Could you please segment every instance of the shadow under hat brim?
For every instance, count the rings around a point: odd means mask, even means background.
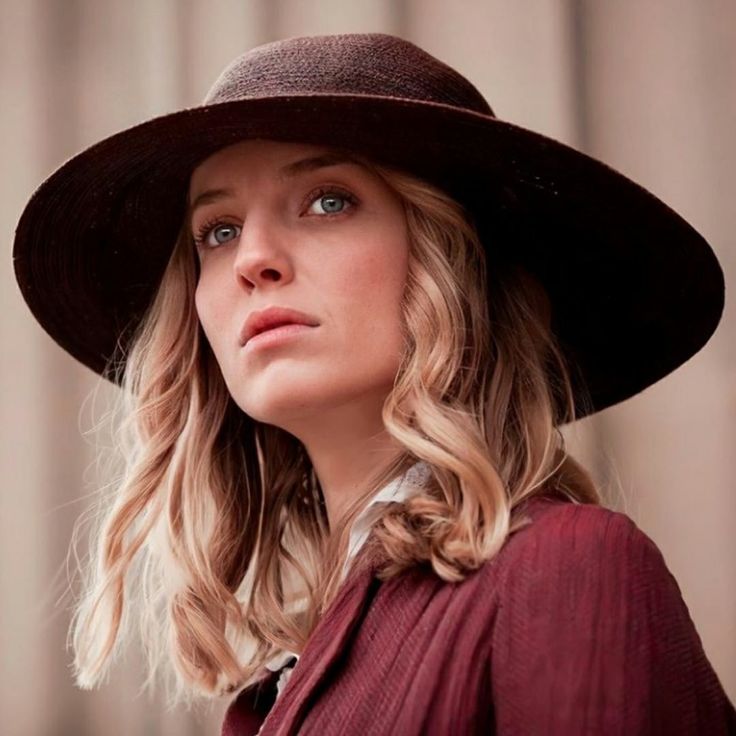
[[[624,400],[664,377],[695,354],[714,332],[724,308],[724,275],[712,249],[699,233],[657,197],[609,166],[553,139],[502,120],[445,105],[366,95],[322,94],[248,99],[191,108],[157,117],[110,136],[69,159],[39,186],[25,207],[17,226],[13,254],[15,274],[22,294],[39,323],[62,348],[97,373],[103,374],[111,357],[124,354],[128,338],[151,301],[167,263],[185,214],[191,169],[217,149],[245,138],[264,138],[349,148],[420,176],[441,187],[465,205],[489,251],[521,263],[544,284],[552,304],[552,326],[573,368],[579,418]]]

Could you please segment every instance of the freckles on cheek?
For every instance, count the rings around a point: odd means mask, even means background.
[[[400,289],[402,284],[405,279],[405,275],[402,271],[400,258],[389,253],[380,258],[375,258],[366,263],[362,270],[356,273],[360,288],[375,296],[376,300],[384,300],[392,297],[396,291]]]
[[[391,254],[381,249],[376,249],[377,252],[372,255],[364,257],[359,263],[351,263],[349,271],[350,275],[350,279],[364,287],[376,288],[392,280],[394,275],[394,260]]]

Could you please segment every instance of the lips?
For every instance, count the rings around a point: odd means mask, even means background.
[[[320,323],[310,315],[291,308],[276,306],[272,306],[265,309],[251,312],[241,330],[239,335],[241,346],[245,345],[250,338],[257,334],[281,326],[289,324],[301,324],[311,326],[316,326]]]

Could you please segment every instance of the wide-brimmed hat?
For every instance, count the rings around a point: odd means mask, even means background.
[[[424,178],[458,199],[472,218],[488,252],[518,262],[542,283],[550,300],[552,327],[573,371],[580,417],[631,397],[680,366],[705,344],[718,324],[724,305],[724,276],[712,249],[698,232],[658,198],[609,166],[560,142],[498,118],[476,87],[457,71],[410,42],[388,34],[360,33],[289,38],[259,46],[236,58],[220,75],[201,105],[150,119],[102,140],[66,161],[38,187],[25,207],[16,230],[13,257],[17,282],[34,316],[57,343],[86,366],[112,380],[121,373],[106,371],[113,356],[122,363],[130,336],[153,298],[184,220],[190,175],[194,167],[217,149],[243,139],[258,138],[327,145],[350,149]],[[586,386],[592,404],[583,401]]]

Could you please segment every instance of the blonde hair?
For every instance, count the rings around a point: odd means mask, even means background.
[[[286,432],[248,417],[233,401],[199,323],[194,303],[198,267],[188,230],[182,229],[155,297],[132,339],[125,362],[112,360],[105,374],[122,385],[110,417],[121,417],[115,440],[124,468],[109,497],[100,501],[92,563],[81,569],[86,583],[72,620],[75,679],[82,689],[97,686],[109,668],[114,654],[130,640],[135,618],[148,661],[147,685],[153,690],[159,668],[164,668],[169,705],[190,704],[252,684],[266,675],[265,664],[284,650],[300,652],[339,588],[351,524],[375,491],[420,459],[432,468],[425,490],[403,503],[386,504],[368,542],[386,557],[378,576],[385,580],[417,564],[427,564],[442,580],[457,581],[495,556],[510,534],[524,525],[523,500],[555,491],[578,503],[601,503],[592,477],[566,452],[558,424],[575,418],[572,384],[565,361],[551,330],[549,301],[533,276],[504,258],[494,259],[494,242],[485,251],[469,213],[447,193],[411,175],[384,167],[356,155],[399,194],[404,204],[410,242],[409,271],[401,308],[406,347],[393,387],[383,406],[384,427],[406,450],[355,497],[334,529],[329,529],[318,481],[302,443]]]

